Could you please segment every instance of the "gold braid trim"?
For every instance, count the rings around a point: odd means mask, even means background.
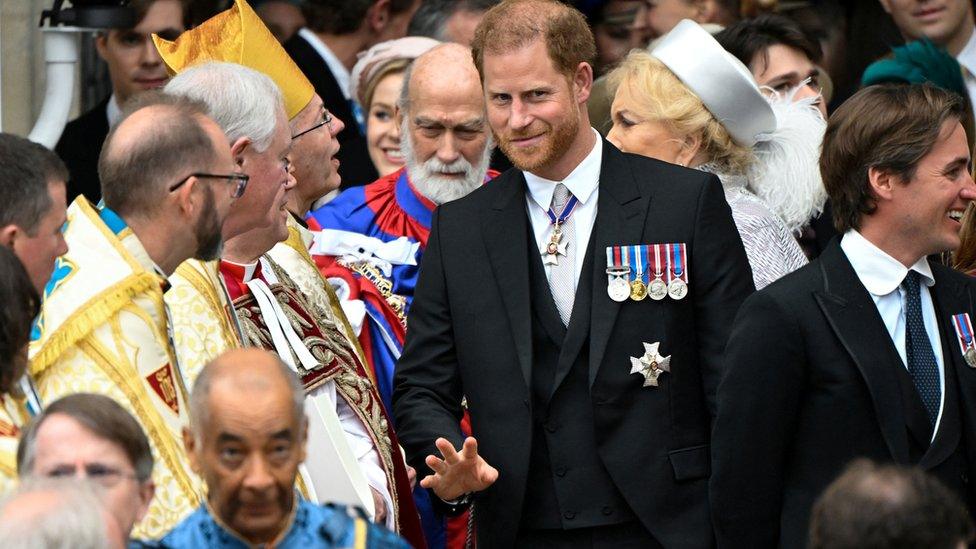
[[[141,381],[134,388],[131,376],[122,371],[117,365],[120,361],[98,342],[88,339],[79,344],[80,350],[95,363],[98,367],[126,396],[142,426],[146,429],[146,433],[156,444],[157,451],[185,495],[191,502],[191,508],[199,505],[201,498],[179,457],[184,450],[174,438],[168,435],[170,429],[161,419],[157,410],[147,397]]]
[[[117,284],[95,296],[70,315],[46,340],[30,361],[31,374],[38,377],[65,352],[106,322],[121,309],[133,301],[135,297],[148,291],[153,287],[160,288],[159,278],[155,275],[144,271],[132,274]]]
[[[289,238],[284,242],[287,246],[295,250],[316,274],[327,296],[333,315],[340,323],[358,358],[360,363],[364,365],[372,383],[376,384],[375,373],[367,365],[366,355],[346,315],[339,304],[339,300],[332,286],[322,274],[314,260],[304,245],[301,235],[298,229],[294,227],[289,227]]]

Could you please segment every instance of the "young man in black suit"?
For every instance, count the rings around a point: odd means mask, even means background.
[[[927,85],[867,87],[847,101],[831,116],[823,146],[821,169],[840,237],[815,261],[750,297],[738,313],[725,355],[727,371],[718,393],[718,413],[713,433],[711,495],[712,509],[719,547],[804,547],[810,510],[819,493],[855,458],[922,467],[972,503],[969,481],[976,459],[976,354],[972,330],[976,290],[970,278],[926,258],[958,247],[961,214],[976,196],[976,187],[969,172],[970,154],[962,125],[963,105],[956,95]]]
[[[67,124],[55,150],[68,167],[70,177],[67,188],[67,200],[69,204],[79,195],[83,194],[94,204],[101,199],[101,188],[97,170],[97,165],[102,146],[110,128],[121,117],[121,107],[129,98],[143,90],[161,88],[168,80],[166,69],[150,37],[154,33],[172,41],[183,31],[186,3],[182,0],[132,0],[129,5],[136,11],[138,22],[132,29],[112,29],[97,34],[94,40],[98,54],[106,62],[111,80],[113,93],[89,111]]]
[[[338,134],[341,147],[336,157],[341,165],[342,181],[339,188],[364,185],[376,180],[379,176],[369,157],[364,133],[360,129],[356,111],[360,108],[350,94],[350,73],[358,58],[358,54],[381,42],[404,37],[411,17],[420,4],[420,0],[347,0],[340,2],[321,0],[309,0],[302,5],[307,25],[284,44],[286,50],[312,84],[330,112],[346,124],[346,129]]]
[[[591,129],[585,105],[592,85],[593,37],[579,11],[552,0],[514,0],[490,9],[475,34],[474,56],[486,93],[488,120],[497,142],[516,167],[464,198],[437,208],[410,315],[406,344],[395,376],[394,407],[398,432],[422,483],[451,511],[474,499],[478,547],[708,547],[712,541],[707,498],[709,443],[715,391],[724,366],[722,354],[735,311],[753,288],[751,273],[720,184],[714,176],[619,151]],[[465,396],[476,439],[463,440],[458,425]]]

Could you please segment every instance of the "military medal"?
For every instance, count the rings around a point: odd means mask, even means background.
[[[540,250],[543,260],[543,265],[558,265],[558,256],[567,256],[567,249],[569,245],[569,239],[562,240],[563,234],[561,230],[561,226],[568,219],[579,202],[575,196],[572,196],[566,204],[562,212],[557,216],[550,208],[545,211],[553,228],[549,241],[542,246]]]
[[[656,387],[659,385],[658,378],[662,372],[670,372],[670,362],[671,356],[664,357],[658,352],[660,343],[656,342],[651,344],[643,343],[645,354],[639,358],[630,357],[631,365],[631,374],[641,374],[644,378],[643,388],[651,386]]]
[[[664,299],[668,294],[668,289],[667,285],[662,279],[663,272],[661,267],[662,263],[660,252],[660,245],[653,245],[654,252],[653,259],[654,257],[653,269],[654,277],[648,285],[648,295],[654,300],[659,301]],[[647,251],[648,257],[650,260],[650,250],[648,246]]]
[[[676,243],[665,245],[668,252],[669,273],[668,294],[672,299],[679,300],[684,298],[687,294],[688,290],[687,283],[684,279],[687,275],[687,270],[684,264],[684,245]]]
[[[622,302],[627,300],[630,296],[630,285],[628,281],[629,278],[630,268],[626,261],[626,257],[621,251],[621,247],[617,246],[607,247],[607,264],[608,284],[607,291],[610,298],[616,302]]]
[[[635,301],[641,301],[647,297],[647,288],[643,280],[643,274],[644,272],[642,255],[640,250],[641,246],[628,246],[626,249],[630,254],[636,267],[636,271],[634,279],[630,282],[630,298]]]
[[[956,333],[960,346],[963,357],[968,366],[972,368],[976,368],[976,343],[974,343],[974,338],[972,324],[968,313],[961,313],[952,316],[951,321]]]

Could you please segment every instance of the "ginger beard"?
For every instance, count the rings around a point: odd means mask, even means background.
[[[574,102],[570,114],[557,124],[552,125],[538,118],[526,128],[518,131],[509,130],[503,135],[499,135],[493,127],[492,132],[497,144],[515,167],[525,172],[533,172],[551,164],[560,158],[564,152],[568,149],[576,137],[579,127],[580,106]],[[512,141],[540,135],[544,136],[539,144],[528,146],[515,146]],[[569,89],[572,90],[572,82]]]
[[[485,146],[477,165],[473,165],[462,155],[451,164],[444,164],[434,155],[420,163],[416,158],[408,121],[405,116],[401,126],[400,146],[410,181],[419,192],[438,206],[465,196],[483,184],[488,170],[493,144],[490,136],[486,141]],[[445,173],[464,174],[463,177],[447,177],[440,175]]]

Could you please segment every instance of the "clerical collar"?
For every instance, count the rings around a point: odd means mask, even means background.
[[[563,181],[554,181],[542,178],[529,172],[523,172],[530,195],[534,201],[544,210],[549,210],[556,184],[563,183],[580,203],[586,204],[598,187],[602,161],[603,141],[600,135],[596,130],[591,128],[596,137],[593,148],[587,156],[573,170]]]
[[[261,270],[260,261],[256,261],[252,263],[243,264],[237,263],[227,260],[222,260],[226,271],[242,282],[248,282],[254,278],[260,276]]]

